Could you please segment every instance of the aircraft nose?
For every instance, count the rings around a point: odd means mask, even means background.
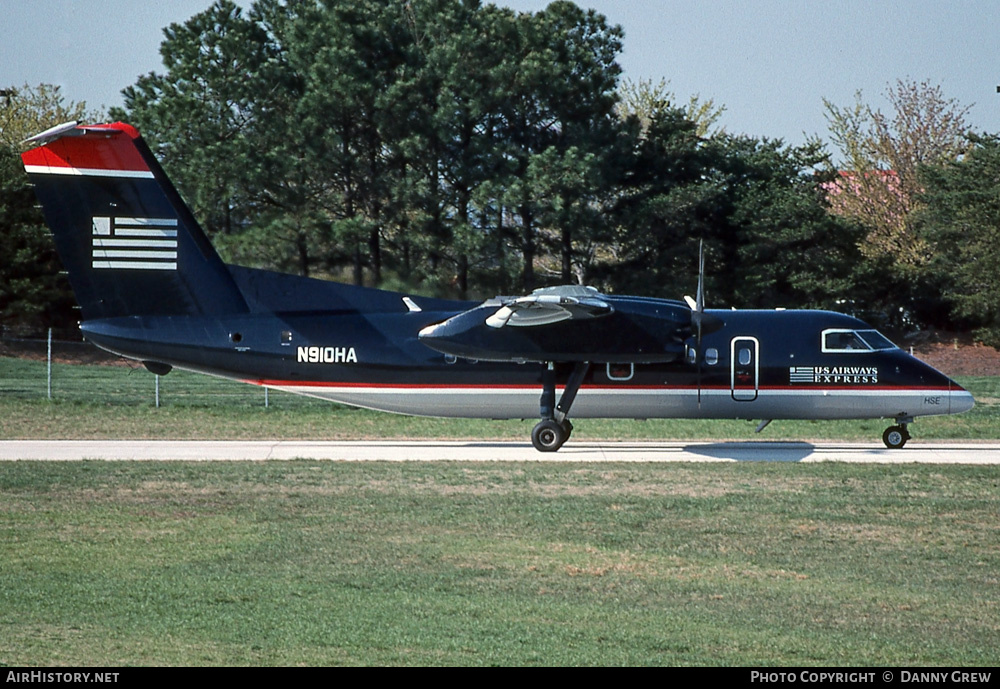
[[[962,413],[971,410],[975,403],[973,396],[960,385],[950,380],[949,405],[949,412],[953,414]]]

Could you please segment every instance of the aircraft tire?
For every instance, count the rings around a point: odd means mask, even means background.
[[[533,446],[540,452],[555,452],[561,447],[568,437],[569,433],[561,424],[552,419],[543,419],[533,428],[531,436]]]
[[[888,427],[884,432],[882,437],[883,441],[887,448],[892,449],[901,449],[911,437],[905,427],[900,425]]]
[[[573,425],[568,419],[564,419],[560,424],[564,430],[565,436],[563,442],[567,441],[570,437],[572,433],[573,429]]]

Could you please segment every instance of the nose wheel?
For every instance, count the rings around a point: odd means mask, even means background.
[[[908,432],[906,423],[889,427],[884,432],[882,437],[883,441],[887,448],[892,449],[901,449],[911,437]]]

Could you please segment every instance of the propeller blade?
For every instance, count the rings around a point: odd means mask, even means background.
[[[698,283],[695,309],[692,315],[697,330],[696,339],[697,374],[697,399],[699,411],[701,407],[702,387],[702,349],[703,317],[705,304],[704,293],[704,260],[703,239],[699,243],[699,266]]]
[[[696,305],[699,314],[703,313],[705,307],[704,288],[704,261],[703,240],[699,242],[699,270]]]

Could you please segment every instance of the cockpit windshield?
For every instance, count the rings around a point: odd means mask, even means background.
[[[822,351],[826,353],[835,352],[866,352],[894,349],[897,347],[891,341],[876,330],[855,330],[829,329],[822,332]]]

